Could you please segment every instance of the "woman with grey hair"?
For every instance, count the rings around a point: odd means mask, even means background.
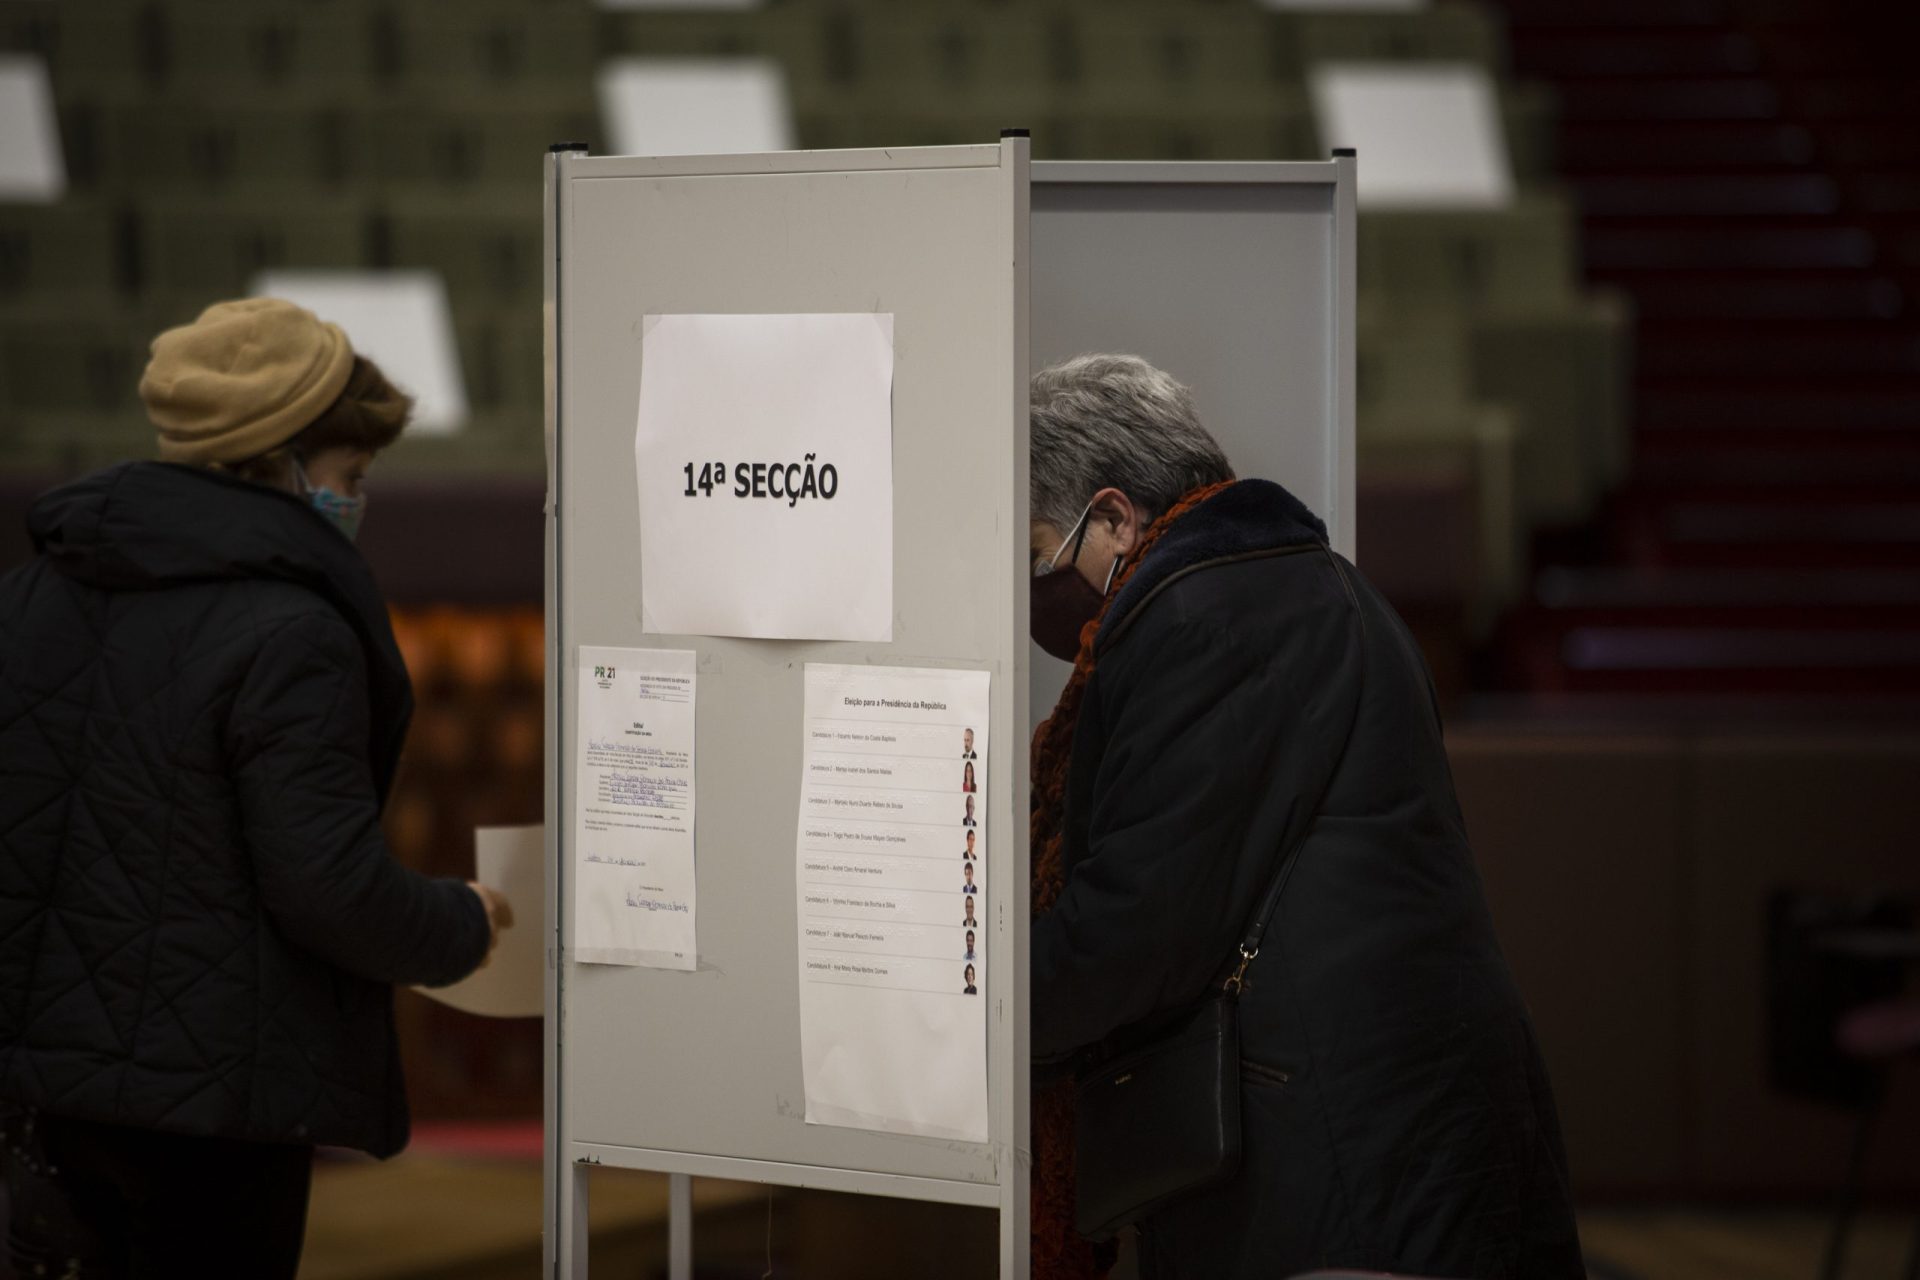
[[[1452,788],[1430,677],[1407,628],[1357,571],[1330,550],[1323,523],[1276,483],[1235,477],[1179,382],[1134,356],[1088,355],[1039,372],[1031,387],[1032,624],[1035,641],[1075,665],[1069,684],[1033,743],[1032,1044],[1045,1076],[1128,1047],[1149,1045],[1237,977],[1242,1158],[1227,1181],[1142,1211],[1136,1220],[1145,1277],[1276,1277],[1328,1266],[1428,1275],[1554,1279],[1583,1275],[1558,1124],[1532,1027],[1495,939]],[[1074,1234],[1073,1092],[1056,1084],[1035,1091],[1034,1275],[1052,1278],[1100,1275],[1112,1254]],[[1292,861],[1262,948],[1244,964],[1235,956],[1254,913],[1288,856]]]

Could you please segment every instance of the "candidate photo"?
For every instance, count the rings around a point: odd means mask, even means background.
[[[963,732],[963,749],[962,756],[963,760],[973,760],[977,758],[974,748],[974,730],[969,727]]]
[[[976,832],[970,829],[966,834],[966,843],[963,855],[963,860],[972,861],[977,859],[976,846]]]
[[[965,814],[962,825],[971,829],[977,825],[975,814],[975,796],[969,793],[965,799]]]
[[[967,929],[965,936],[965,954],[964,959],[971,961],[975,959],[976,935],[974,929]]]
[[[965,979],[964,994],[971,995],[976,995],[977,991],[975,970],[973,964],[968,964],[965,969]]]
[[[973,764],[970,760],[964,767],[962,790],[967,793],[975,793],[977,789]]]
[[[977,889],[974,883],[973,870],[972,864],[968,864],[964,868],[965,883],[963,892],[970,895],[976,893]]]
[[[965,906],[965,912],[963,926],[970,928],[977,926],[973,897],[964,898]]]

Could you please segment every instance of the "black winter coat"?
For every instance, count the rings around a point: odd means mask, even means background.
[[[1147,1277],[1270,1278],[1329,1266],[1487,1280],[1550,1280],[1583,1275],[1557,1118],[1529,1019],[1496,942],[1453,790],[1429,676],[1413,640],[1388,605],[1326,546],[1323,525],[1278,485],[1248,480],[1214,496],[1167,532],[1117,598],[1102,629],[1073,744],[1065,820],[1066,884],[1054,910],[1036,920],[1032,940],[1032,1037],[1036,1058],[1056,1060],[1101,1042],[1124,1041],[1169,1011],[1191,1006],[1221,977],[1282,852],[1300,841],[1297,865],[1241,1000],[1244,1165],[1236,1178],[1142,1224],[1142,1270]]]
[[[484,909],[462,882],[418,876],[391,858],[377,824],[411,711],[410,685],[370,571],[349,542],[297,498],[201,469],[142,462],[112,469],[45,496],[28,520],[39,557],[0,580],[0,1098],[61,1115],[182,1133],[357,1147],[384,1157],[406,1145],[409,1124],[393,1025],[391,983],[450,983],[477,967],[489,942]]]

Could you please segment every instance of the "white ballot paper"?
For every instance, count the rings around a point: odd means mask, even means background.
[[[988,672],[808,664],[805,673],[803,770],[797,844],[801,1036],[807,1122],[983,1143],[988,1137],[986,1080],[988,843],[987,838]]]
[[[469,1013],[495,1017],[542,1016],[544,1009],[545,948],[543,923],[545,919],[544,829],[541,825],[476,829],[475,880],[503,894],[512,908],[515,923],[501,933],[489,963],[465,979],[444,988],[415,988],[434,1000]]]
[[[893,568],[892,436],[893,318],[892,314],[649,315],[644,320],[635,450],[640,532],[641,619],[650,633],[792,639],[883,641],[891,640]]]
[[[575,817],[573,825],[574,959],[587,963],[638,965],[692,971],[695,967],[695,655],[694,651],[582,647],[578,651],[578,709],[575,719]]]

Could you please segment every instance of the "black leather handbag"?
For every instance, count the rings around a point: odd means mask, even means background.
[[[1169,1204],[1232,1178],[1241,1160],[1238,1011],[1236,999],[1221,992],[1184,1017],[1171,1032],[1130,1053],[1121,1054],[1081,1074],[1076,1083],[1075,1150],[1075,1220],[1078,1233],[1095,1241],[1109,1240],[1124,1227]]]
[[[1233,1178],[1241,1159],[1241,1096],[1238,1003],[1247,968],[1259,952],[1261,938],[1278,905],[1295,862],[1298,844],[1281,863],[1239,946],[1231,972],[1218,991],[1141,1042],[1105,1057],[1076,1076],[1075,1216],[1078,1233],[1097,1242],[1110,1239],[1124,1227],[1182,1199]]]

